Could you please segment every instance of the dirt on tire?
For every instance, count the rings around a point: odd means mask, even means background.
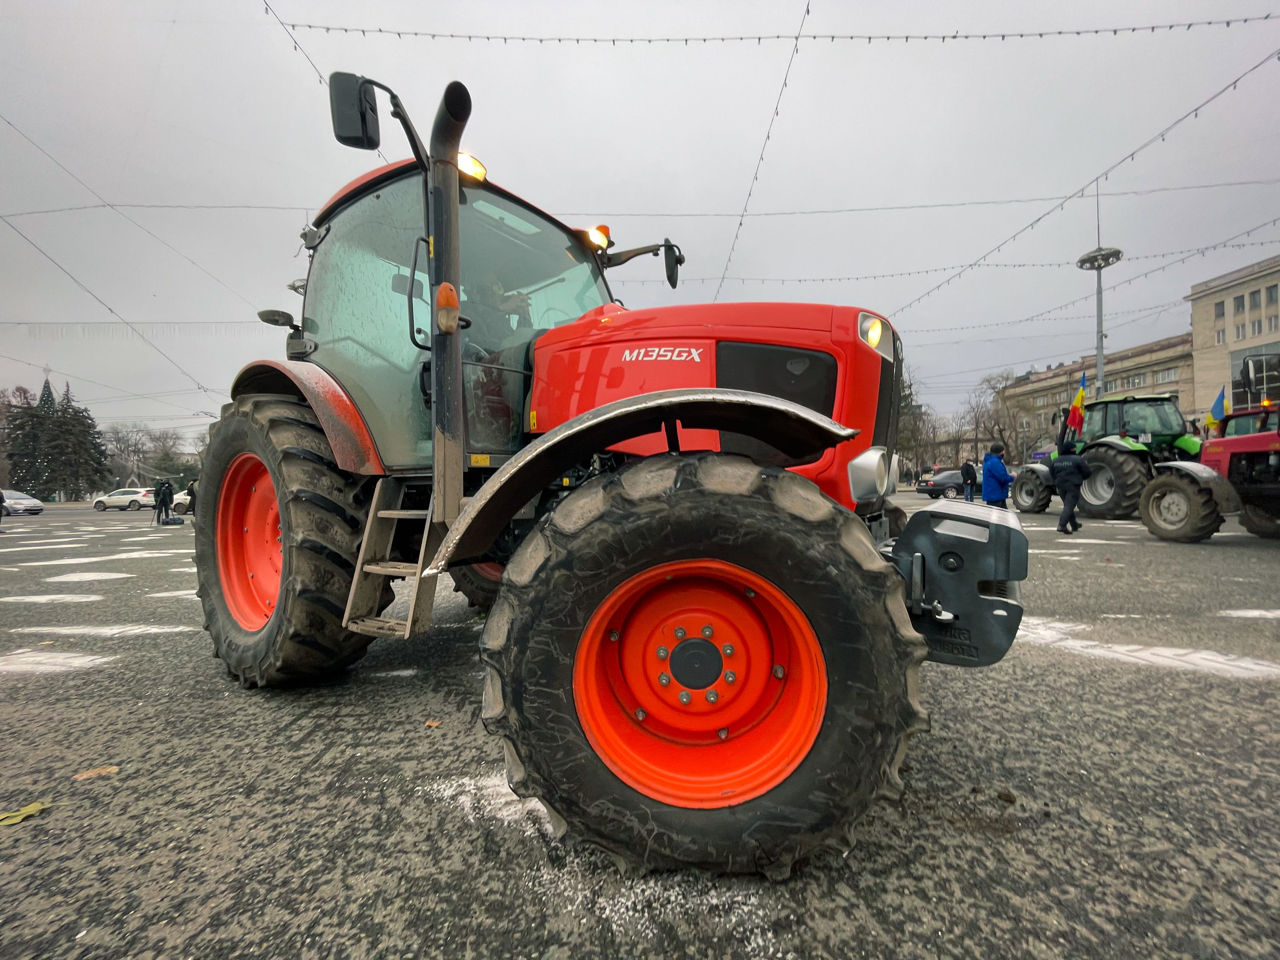
[[[1025,469],[1020,471],[1010,491],[1010,499],[1018,511],[1024,513],[1044,513],[1049,506],[1053,492],[1033,470]]]
[[[290,396],[245,395],[224,406],[221,419],[210,430],[201,484],[201,522],[194,528],[199,597],[216,656],[223,660],[230,674],[246,686],[274,686],[322,679],[342,670],[363,656],[372,638],[345,630],[341,625],[375,479],[349,474],[339,469],[320,423],[310,407]],[[267,468],[279,508],[281,546],[279,588],[269,619],[258,629],[246,629],[229,610],[218,559],[219,510],[226,501],[223,488],[230,463],[243,453],[254,454]],[[383,596],[384,605],[394,598],[388,587]]]
[[[1170,473],[1158,476],[1145,486],[1140,501],[1140,513],[1143,524],[1154,535],[1162,539],[1186,543],[1199,542],[1209,538],[1221,527],[1223,520],[1211,491],[1191,477],[1181,473]]]
[[[1082,515],[1102,519],[1124,519],[1133,515],[1139,508],[1142,492],[1149,479],[1146,466],[1137,456],[1109,446],[1097,446],[1086,451],[1083,457],[1094,474],[1082,486],[1078,509]],[[1112,480],[1110,488],[1102,491],[1104,477],[1109,474]]]
[[[1248,532],[1256,536],[1268,539],[1280,539],[1280,518],[1266,512],[1259,507],[1251,505],[1246,505],[1241,508],[1239,517],[1241,523]]]
[[[878,797],[896,798],[902,791],[899,769],[909,736],[929,725],[917,699],[919,667],[927,649],[906,615],[902,579],[879,555],[864,523],[798,476],[739,457],[661,455],[583,485],[538,524],[508,563],[501,593],[487,621],[480,648],[487,669],[481,717],[489,732],[503,739],[510,787],[520,796],[541,799],[556,823],[608,851],[625,872],[695,866],[723,873],[759,872],[776,879],[789,875],[794,863],[822,845],[845,847],[857,821]],[[802,610],[818,639],[828,676],[822,719],[814,740],[792,771],[760,796],[697,807],[664,802],[630,785],[611,771],[588,738],[575,703],[574,658],[593,613],[629,578],[661,565],[686,560],[726,561],[767,579]],[[626,636],[615,648],[625,657]]]

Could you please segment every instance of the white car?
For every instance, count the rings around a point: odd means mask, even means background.
[[[4,516],[23,514],[35,515],[44,512],[44,505],[40,500],[20,491],[6,489],[2,490],[4,501],[0,508]]]
[[[154,490],[150,488],[120,488],[96,499],[93,504],[94,510],[103,511],[109,508],[114,508],[122,510],[138,510],[144,507],[150,509],[154,508]]]
[[[190,510],[190,498],[185,489],[175,492],[172,508],[173,513],[180,515],[187,514]]]

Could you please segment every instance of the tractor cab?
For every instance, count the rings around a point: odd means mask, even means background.
[[[1188,432],[1175,397],[1171,395],[1137,396],[1130,395],[1100,399],[1085,405],[1084,425],[1078,436],[1073,436],[1064,419],[1059,442],[1075,440],[1080,451],[1105,438],[1113,438],[1128,445],[1132,449],[1145,449],[1158,459],[1194,459],[1198,453],[1200,442]]]

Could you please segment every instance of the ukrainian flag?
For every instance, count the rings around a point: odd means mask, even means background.
[[[1230,406],[1225,396],[1225,385],[1220,391],[1205,419],[1206,428],[1213,429],[1217,426],[1229,411]]]

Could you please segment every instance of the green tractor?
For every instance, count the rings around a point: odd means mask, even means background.
[[[1093,472],[1082,488],[1079,509],[1083,515],[1104,519],[1123,519],[1137,512],[1143,489],[1154,474],[1154,464],[1169,461],[1197,461],[1202,442],[1189,432],[1173,395],[1129,396],[1104,398],[1085,404],[1084,428],[1078,433],[1067,425],[1065,409],[1054,416],[1059,428],[1057,446],[1073,441]],[[1044,513],[1055,491],[1048,466],[1038,463],[1025,466],[1018,474],[1010,496],[1019,512]]]

